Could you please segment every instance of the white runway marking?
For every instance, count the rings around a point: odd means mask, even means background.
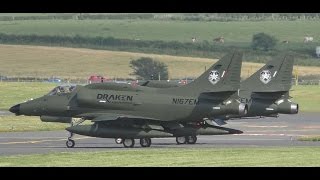
[[[290,134],[267,134],[258,133],[254,134],[233,134],[236,136],[290,136],[288,137],[293,136],[306,136],[304,135]]]
[[[243,127],[247,127],[260,128],[285,128],[289,126],[264,126],[252,125],[248,125]]]

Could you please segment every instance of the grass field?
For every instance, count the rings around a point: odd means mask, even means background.
[[[197,58],[162,55],[152,54],[134,53],[117,51],[95,50],[75,48],[47,47],[39,46],[0,45],[0,75],[27,77],[25,76],[38,77],[46,77],[57,76],[62,78],[75,79],[87,79],[90,75],[99,74],[111,78],[135,78],[131,76],[132,70],[129,66],[129,61],[143,57],[150,57],[156,60],[162,61],[168,65],[169,77],[172,78],[198,77],[205,69],[210,67],[216,60],[204,58]],[[246,78],[263,66],[263,64],[257,63],[251,63],[245,62],[243,65],[241,74],[242,78]],[[320,67],[316,67],[296,66],[294,70],[298,69],[299,75],[308,75],[312,74],[316,75],[320,75]]]
[[[263,32],[273,35],[281,41],[288,40],[291,42],[302,42],[304,36],[309,35],[315,37],[315,42],[319,42],[319,36],[320,22],[307,20],[303,21],[267,21],[255,22],[251,21],[235,22],[221,22],[181,21],[140,20],[45,20],[25,20],[23,21],[4,21],[0,22],[0,33],[19,34],[57,35],[68,36],[73,36],[77,34],[84,36],[97,36],[134,39],[147,40],[179,41],[182,42],[191,42],[191,37],[197,37],[198,41],[209,40],[207,41],[212,41],[212,39],[220,36],[224,36],[226,42],[251,42],[253,34]]]
[[[266,148],[197,148],[183,149],[179,148],[169,149],[129,149],[125,151],[91,152],[82,152],[56,153],[36,155],[0,156],[0,166],[49,166],[63,166],[67,167],[76,166],[113,166],[122,167],[145,166],[160,167],[183,166],[187,167],[194,166],[267,166],[320,166],[320,147],[286,147],[272,148],[268,147]]]
[[[47,93],[57,85],[49,83],[26,83],[22,82],[18,83],[6,83],[2,82],[0,85],[0,94],[1,98],[0,103],[0,110],[8,110],[12,106],[32,98],[36,98],[41,96]],[[29,131],[38,131],[53,130],[64,129],[66,126],[66,124],[54,123],[45,123],[41,122],[39,117],[19,116],[15,116],[0,116],[0,132],[6,132]]]
[[[0,82],[0,98],[1,96],[0,105],[0,110],[8,110],[8,108],[15,104],[28,100],[32,98],[36,98],[48,93],[49,91],[53,89],[56,85],[51,83],[30,83],[26,82],[14,83],[6,83],[2,82],[1,84]]]
[[[305,86],[294,86],[293,85],[292,90],[289,95],[293,97],[293,101],[299,103],[299,111],[302,112],[320,112],[320,86],[307,85]]]
[[[69,124],[57,123],[46,122],[42,122],[39,117],[29,116],[15,116],[11,115],[13,116],[0,116],[0,132],[13,132],[32,131],[47,131],[58,130],[62,130],[69,126]]]
[[[301,141],[320,141],[320,136],[302,136],[304,137],[299,137],[298,140]]]

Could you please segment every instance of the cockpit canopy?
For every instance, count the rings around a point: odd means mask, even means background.
[[[58,95],[70,93],[75,90],[76,86],[72,85],[60,85],[62,86],[58,86],[56,87],[47,94],[47,95],[51,96],[54,95]]]

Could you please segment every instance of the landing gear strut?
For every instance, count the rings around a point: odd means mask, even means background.
[[[143,147],[150,147],[152,142],[151,143],[151,138],[141,138],[140,141],[140,145]]]
[[[70,131],[69,136],[66,142],[66,146],[69,148],[73,148],[75,144],[75,141],[72,139],[74,135],[75,134],[71,132]],[[70,127],[81,124],[81,123],[85,121],[85,119],[81,118],[81,119],[77,121],[76,119],[72,118],[70,123]]]
[[[75,144],[75,141],[71,138],[75,135],[71,132],[69,134],[68,140],[66,142],[66,146],[69,148],[73,148]]]

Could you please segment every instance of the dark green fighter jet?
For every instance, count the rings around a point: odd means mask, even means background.
[[[225,124],[224,120],[242,118],[255,117],[253,118],[262,117],[278,117],[278,114],[297,114],[299,109],[299,105],[295,103],[290,100],[289,91],[292,85],[292,75],[294,59],[292,55],[287,54],[283,54],[276,57],[256,72],[251,76],[245,80],[241,82],[240,87],[239,96],[242,103],[248,104],[248,113],[245,115],[219,115],[215,117],[215,122],[219,125],[223,125]],[[164,83],[160,84],[155,81],[148,82],[144,82],[141,86],[145,86],[157,88],[167,88],[170,86],[174,87],[178,84],[169,84],[163,85]]]
[[[240,76],[242,61],[242,53],[234,52],[225,56],[213,65],[198,78],[191,83],[181,87],[165,88],[153,88],[141,86],[134,86],[126,84],[108,83],[89,84],[85,86],[67,87],[57,87],[48,94],[42,97],[19,104],[10,108],[10,111],[17,115],[40,116],[40,119],[45,122],[62,122],[71,124],[71,126],[65,129],[71,133],[66,143],[67,147],[73,147],[75,143],[72,139],[73,133],[77,134],[96,137],[109,138],[115,138],[116,143],[121,143],[126,147],[133,147],[135,143],[135,139],[140,139],[140,143],[142,147],[149,147],[151,144],[151,138],[164,137],[176,137],[177,144],[194,144],[197,140],[197,135],[206,135],[239,134],[243,131],[228,128],[215,126],[210,123],[214,116],[229,114],[240,115],[246,115],[248,107],[245,103],[241,103],[237,93],[240,86]],[[86,120],[91,120],[93,124],[82,124]],[[77,122],[73,120],[79,118]]]
[[[276,57],[256,72],[251,76],[242,82],[241,81],[239,95],[241,102],[248,104],[249,109],[247,115],[227,115],[219,116],[223,119],[229,119],[243,117],[278,117],[278,114],[297,114],[299,110],[299,105],[295,103],[290,100],[289,92],[291,88],[292,84],[292,75],[294,59],[292,55],[287,54],[283,54]],[[216,117],[218,119],[220,118]]]

